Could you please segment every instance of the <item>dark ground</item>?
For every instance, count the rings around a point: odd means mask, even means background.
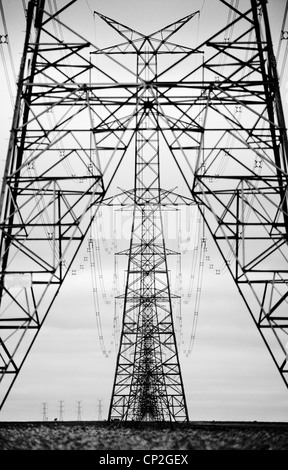
[[[125,450],[166,451],[221,450],[288,450],[288,423],[233,422],[191,422],[187,424],[131,423],[124,424],[87,421],[89,422],[0,422],[0,450],[93,450],[104,451],[108,450],[121,451]]]

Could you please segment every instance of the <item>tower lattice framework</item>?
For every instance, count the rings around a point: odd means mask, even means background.
[[[173,324],[167,257],[174,254],[165,244],[162,215],[163,208],[196,203],[208,229],[281,376],[287,386],[287,336],[288,330],[287,251],[287,135],[266,0],[244,0],[235,6],[225,0],[217,1],[218,18],[225,18],[222,25],[212,25],[206,37],[194,47],[173,42],[186,29],[189,39],[199,12],[195,12],[152,34],[142,34],[102,14],[98,14],[124,41],[113,46],[100,48],[77,33],[77,24],[68,25],[65,20],[67,12],[80,16],[79,0],[64,1],[52,11],[50,2],[29,0],[26,33],[19,76],[18,89],[1,194],[0,363],[1,409],[18,375],[89,230],[100,204],[118,204],[132,207],[133,220],[130,247],[119,254],[128,256],[128,266],[121,337],[109,415],[109,419],[187,420],[188,416]],[[132,152],[133,158],[128,173],[135,180],[116,194],[112,184]],[[178,194],[173,184],[166,186],[168,168],[180,177],[184,191]]]
[[[129,197],[134,207],[130,248],[122,253],[128,255],[127,284],[124,299],[123,323],[109,414],[109,420],[158,421],[188,421],[188,414],[177,349],[172,313],[172,295],[170,290],[167,261],[167,254],[177,254],[165,247],[164,233],[161,207],[166,195],[160,184],[160,132],[159,117],[160,107],[159,103],[160,93],[151,84],[157,79],[159,54],[168,54],[166,49],[169,38],[190,20],[194,14],[148,37],[132,30],[106,17],[105,21],[122,35],[128,41],[134,38],[129,55],[135,56],[136,74],[136,83],[141,86],[136,89],[135,98],[135,151],[134,188],[129,192]]]

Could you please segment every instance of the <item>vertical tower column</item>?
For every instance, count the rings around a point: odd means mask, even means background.
[[[157,91],[153,89],[152,81],[157,76],[157,64],[155,51],[151,51],[147,37],[137,55],[137,78],[139,86],[137,97],[137,118],[135,140],[135,177],[133,223],[129,250],[122,253],[128,255],[128,269],[126,289],[124,296],[123,324],[113,389],[109,413],[109,420],[164,421],[188,421],[188,415],[177,349],[172,313],[171,295],[168,276],[167,253],[165,246],[161,207],[161,195],[159,171],[159,131],[157,111]]]

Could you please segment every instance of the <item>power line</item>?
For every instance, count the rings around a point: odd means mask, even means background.
[[[9,54],[11,66],[12,71],[13,75],[14,82],[16,82],[16,74],[15,69],[13,56],[9,42],[8,40],[7,42],[8,52]],[[5,16],[4,9],[2,4],[2,0],[0,0],[0,8],[3,25],[5,33],[6,36],[9,37],[6,19]]]
[[[285,30],[288,12],[288,3],[286,3],[286,7],[283,16],[283,20],[281,28],[280,36],[278,46],[276,57],[277,64],[278,63],[280,56],[280,52],[283,42],[284,39],[286,43],[284,54],[282,60],[282,64],[281,69],[279,75],[279,80],[280,84],[281,84],[285,71],[287,58],[288,54],[288,32],[286,31]]]
[[[89,0],[86,0],[86,3],[91,13],[93,14],[93,12],[88,1]]]
[[[26,17],[26,12],[27,8],[26,5],[26,1],[24,0],[22,0],[22,4],[25,15]]]

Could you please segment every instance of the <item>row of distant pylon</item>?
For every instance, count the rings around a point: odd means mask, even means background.
[[[54,421],[64,421],[64,400],[59,400],[59,418],[54,418]],[[48,415],[48,403],[46,402],[42,402],[42,419],[43,421],[47,421],[49,420]],[[99,422],[103,420],[103,410],[102,399],[98,399],[98,403],[97,410],[98,414],[97,418]],[[76,402],[77,407],[76,408],[77,421],[81,421],[82,419],[82,401],[78,400]]]

